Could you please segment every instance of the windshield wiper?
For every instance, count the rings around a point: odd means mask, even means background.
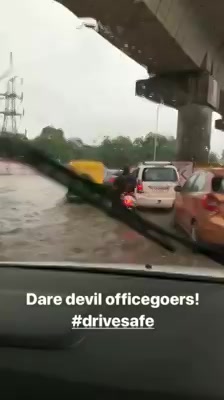
[[[101,184],[98,184],[80,176],[73,171],[54,160],[47,154],[31,145],[29,142],[11,137],[1,136],[0,143],[1,155],[13,159],[20,159],[20,162],[28,165],[39,171],[42,174],[61,184],[67,188],[82,199],[87,203],[101,210],[111,217],[121,221],[143,236],[157,243],[170,251],[176,251],[170,240],[173,240],[194,251],[204,254],[214,261],[224,265],[224,257],[223,252],[216,250],[215,252],[206,245],[197,244],[186,238],[180,237],[173,233],[150,221],[144,219],[136,212],[132,212],[128,210],[120,204],[120,207],[115,211],[108,206],[108,201],[110,198],[107,187]]]

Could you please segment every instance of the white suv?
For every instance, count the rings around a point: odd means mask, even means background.
[[[143,207],[160,208],[172,209],[176,195],[174,188],[179,182],[179,175],[176,167],[170,162],[147,162],[147,161],[140,164],[132,170],[132,175],[137,178],[136,196],[137,202],[137,206]]]

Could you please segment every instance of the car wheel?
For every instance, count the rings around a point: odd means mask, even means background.
[[[193,242],[198,243],[199,241],[198,233],[197,228],[197,224],[195,220],[192,224],[191,229],[191,238]]]
[[[169,208],[171,209],[168,209],[167,213],[171,215],[175,214],[174,213],[174,209],[173,208]]]
[[[173,216],[173,220],[172,224],[175,229],[179,228],[178,227],[177,218],[175,210],[174,209]]]

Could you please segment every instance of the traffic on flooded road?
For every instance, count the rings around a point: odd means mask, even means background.
[[[174,269],[188,268],[189,272],[193,270],[206,270],[211,274],[218,274],[224,276],[224,268],[204,256],[193,253],[179,244],[175,253],[167,251],[151,241],[144,238],[126,226],[106,216],[101,212],[85,204],[70,204],[65,201],[66,189],[43,177],[37,176],[2,176],[0,185],[1,209],[1,224],[0,228],[1,242],[1,261],[63,261],[113,263],[130,263],[162,265],[169,269],[169,265]],[[173,212],[157,210],[144,210],[140,213],[146,219],[154,222],[175,232],[173,225]]]

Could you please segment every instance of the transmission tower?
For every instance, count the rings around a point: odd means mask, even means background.
[[[18,101],[19,99],[22,104],[23,98],[23,93],[19,96],[16,92],[16,88],[15,83],[18,78],[19,77],[15,76],[8,80],[7,87],[7,91],[4,93],[0,93],[0,98],[4,100],[5,100],[5,106],[4,111],[0,111],[0,112],[3,116],[3,120],[2,127],[0,134],[18,134],[18,130],[17,121],[18,117],[22,118],[23,115],[24,117],[24,108],[21,114],[17,110],[17,99]]]
[[[20,101],[20,106],[23,101],[23,93],[20,95],[17,94],[16,89],[16,81],[20,78],[17,76],[13,76],[14,67],[13,64],[13,56],[11,52],[10,54],[9,68],[0,76],[0,80],[1,80],[7,77],[10,77],[7,82],[7,88],[5,93],[0,93],[0,100],[3,100],[5,104],[4,110],[0,110],[0,115],[3,114],[3,121],[2,126],[0,130],[0,135],[14,134],[17,135],[19,134],[18,129],[18,118],[21,119],[24,114],[24,109],[20,114],[17,107],[17,102]],[[24,82],[21,78],[21,84]],[[25,134],[26,136],[26,131]]]

